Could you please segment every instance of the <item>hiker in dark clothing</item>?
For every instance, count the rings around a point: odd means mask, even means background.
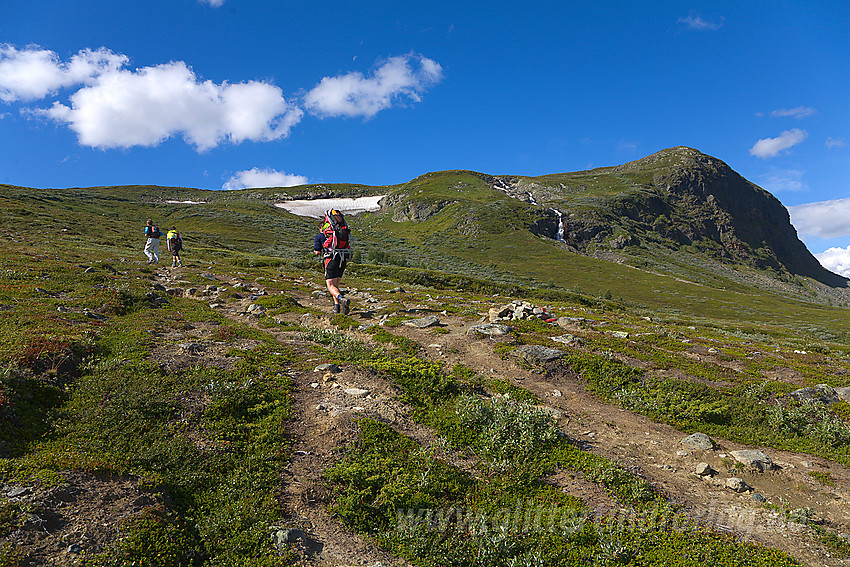
[[[334,301],[333,313],[349,314],[350,300],[344,297],[338,287],[347,264],[348,253],[340,253],[330,242],[333,241],[333,230],[326,214],[325,222],[320,233],[315,236],[313,250],[315,255],[323,255],[324,272],[327,288]],[[344,245],[348,247],[347,240]]]
[[[180,233],[177,231],[176,226],[172,226],[172,229],[167,234],[167,240],[168,250],[172,252],[173,257],[172,268],[182,267],[182,261],[180,257],[180,252],[183,248],[183,242]]]

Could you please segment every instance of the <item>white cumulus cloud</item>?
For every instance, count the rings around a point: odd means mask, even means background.
[[[222,188],[229,190],[248,188],[277,187],[288,187],[306,184],[309,180],[305,176],[289,174],[267,168],[263,169],[255,168],[238,172],[223,184]]]
[[[268,82],[256,81],[215,83],[198,77],[187,63],[179,61],[135,69],[128,68],[129,57],[104,48],[81,50],[63,61],[55,52],[36,46],[22,48],[0,43],[0,103],[42,101],[39,108],[24,107],[21,114],[53,120],[72,129],[81,145],[102,149],[156,146],[171,138],[181,138],[201,152],[226,143],[271,141],[287,137],[304,116],[305,109],[322,118],[332,116],[361,116],[369,118],[385,108],[417,102],[428,87],[442,79],[442,68],[437,62],[420,55],[409,54],[386,59],[368,77],[358,72],[325,78],[302,98],[293,101],[284,99],[282,89]],[[218,7],[226,0],[197,0]],[[0,119],[10,115],[0,111]]]
[[[839,199],[817,202],[788,207],[792,223],[799,233],[827,239],[850,235],[850,198]]]
[[[778,137],[771,138],[759,139],[749,151],[751,155],[764,159],[775,157],[781,152],[790,148],[802,142],[809,136],[805,130],[795,129],[783,131]]]
[[[70,106],[56,102],[51,109],[41,110],[42,114],[67,125],[76,133],[81,144],[101,148],[127,148],[135,146],[154,146],[173,136],[179,135],[202,152],[225,141],[236,143],[244,141],[269,141],[288,136],[291,128],[300,121],[303,111],[285,101],[281,89],[273,85],[255,81],[234,84],[200,81],[185,63],[178,61],[133,71],[121,70],[100,75],[89,85],[70,95]]]
[[[10,45],[0,45],[0,100],[7,103],[21,100],[25,101],[40,99],[62,88],[88,83],[100,75],[118,70],[128,62],[128,58],[104,48],[95,50],[85,49],[72,56],[68,62],[62,62],[55,52],[37,47],[30,47],[20,50]]]
[[[791,109],[783,108],[775,110],[770,114],[774,117],[790,117],[800,119],[810,116],[816,113],[816,109],[809,107],[805,107],[799,106],[801,107],[789,108]]]
[[[841,147],[843,147],[846,145],[844,139],[839,139],[828,137],[825,143],[826,147],[830,149]]]
[[[832,247],[819,254],[815,254],[815,256],[823,267],[833,272],[846,277],[850,277],[850,247],[844,248],[836,247]]]
[[[405,55],[390,58],[380,66],[368,78],[358,71],[334,77],[326,77],[304,97],[306,108],[314,114],[321,117],[338,116],[360,116],[369,118],[398,102],[408,101],[417,102],[421,100],[420,96],[428,87],[442,80],[442,67],[436,62],[423,56]]]
[[[686,26],[691,29],[705,31],[719,30],[722,27],[723,19],[718,22],[713,22],[696,15],[690,15],[686,17],[680,17],[677,22]]]
[[[202,3],[204,3],[216,8],[221,6],[224,4],[225,0],[198,0]]]

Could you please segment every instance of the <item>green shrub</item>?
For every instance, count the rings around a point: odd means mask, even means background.
[[[835,486],[835,481],[828,472],[818,471],[811,471],[807,474],[816,480],[823,485],[831,487]]]
[[[393,334],[380,327],[374,326],[369,328],[367,332],[371,333],[374,340],[383,344],[390,344],[396,347],[397,351],[396,355],[413,357],[421,348],[419,344],[413,340]],[[377,351],[376,356],[381,356],[381,352]]]
[[[850,425],[833,413],[823,403],[806,401],[802,403],[792,402],[786,406],[779,404],[773,407],[769,413],[769,419],[771,426],[784,433],[805,437],[810,437],[827,446],[836,447],[850,444]]]
[[[515,385],[504,380],[498,379],[492,379],[487,383],[490,390],[500,394],[505,394],[515,401],[526,402],[535,405],[541,404],[541,400],[536,396],[526,389]]]
[[[144,565],[148,567],[189,567],[201,564],[202,551],[198,546],[198,542],[174,516],[161,508],[150,508],[125,522],[119,531],[119,540],[116,550],[102,553],[90,558],[83,559],[80,563],[81,567],[122,567],[128,565]]]
[[[397,519],[397,510],[439,508],[445,503],[459,500],[465,493],[470,483],[462,472],[435,458],[433,453],[419,447],[415,441],[398,433],[388,426],[373,420],[364,419],[359,421],[360,441],[348,451],[344,459],[324,471],[324,476],[335,488],[337,497],[332,509],[343,517],[348,525],[360,531],[375,533],[389,529]]]
[[[2,542],[0,545],[0,567],[21,567],[24,565],[25,557],[23,551],[14,544],[10,542]]]
[[[484,400],[478,396],[462,395],[457,400],[457,412],[462,427],[468,428],[476,433],[476,449],[491,469],[502,472],[506,472],[521,466],[526,462],[547,453],[548,449],[555,440],[559,438],[559,430],[549,415],[526,402],[516,402],[508,398],[500,397]]]
[[[375,349],[349,336],[334,329],[327,329],[309,328],[299,335],[299,339],[305,341],[311,341],[326,346],[329,352],[335,360],[342,362],[363,362],[373,357],[376,353]]]
[[[382,359],[371,361],[369,365],[390,377],[403,391],[401,398],[404,402],[419,408],[432,408],[441,402],[452,399],[460,393],[460,386],[454,378],[443,373],[440,365],[409,356],[410,358]]]

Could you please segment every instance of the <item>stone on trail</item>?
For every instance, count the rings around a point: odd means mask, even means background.
[[[467,330],[467,334],[473,333],[474,334],[488,336],[503,336],[509,334],[511,330],[510,326],[499,324],[481,324],[472,326]]]
[[[560,350],[539,345],[523,345],[508,354],[522,358],[528,362],[534,364],[541,364],[561,358],[565,353]]]
[[[752,489],[748,484],[739,478],[733,477],[726,480],[725,486],[731,490],[737,493],[742,493]]]
[[[562,336],[551,337],[552,340],[567,345],[575,346],[579,346],[583,344],[584,340],[571,334],[567,334]]]
[[[276,548],[282,551],[286,548],[286,545],[295,543],[300,540],[304,542],[307,540],[303,531],[298,529],[281,529],[277,526],[272,526],[272,531],[271,538]]]
[[[836,393],[842,401],[850,402],[850,387],[843,387],[839,388],[834,388]]]
[[[564,328],[568,328],[572,327],[577,326],[586,321],[586,319],[581,317],[559,317],[557,320],[557,325]]]
[[[326,372],[337,373],[341,372],[341,368],[335,364],[329,363],[318,365],[318,366],[314,368],[313,372]]]
[[[769,456],[762,452],[757,450],[736,450],[729,453],[739,462],[745,465],[761,472],[772,469],[773,468],[773,464]]]
[[[714,448],[714,444],[710,437],[703,433],[695,433],[682,439],[680,443],[686,447],[699,450],[710,450]]]
[[[502,318],[509,318],[512,314],[513,310],[507,305],[503,306],[490,308],[488,312],[488,317],[491,323],[497,321]]]
[[[537,319],[546,320],[552,317],[544,309],[522,300],[516,300],[505,305],[490,308],[488,312],[488,316],[491,323],[496,323],[501,321]]]
[[[9,487],[6,494],[8,498],[18,498],[29,495],[32,491],[30,487],[18,486],[13,486]]]
[[[425,317],[406,321],[404,321],[403,325],[419,328],[425,328],[435,326],[440,324],[440,319],[435,315]]]
[[[182,343],[177,346],[192,355],[196,355],[205,350],[205,346],[201,344],[197,343]]]
[[[366,389],[354,388],[344,389],[345,393],[356,398],[364,398],[370,394],[370,390]]]
[[[695,470],[695,474],[699,476],[710,476],[714,471],[708,463],[702,462],[696,466]]]

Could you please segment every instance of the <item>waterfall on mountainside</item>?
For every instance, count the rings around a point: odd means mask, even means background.
[[[535,200],[532,193],[531,192],[527,192],[528,198],[528,202],[534,205],[539,205]]]
[[[557,232],[555,236],[555,239],[561,242],[566,242],[564,238],[564,232],[565,232],[562,213],[558,210],[553,208],[552,210],[558,215],[558,227]]]

